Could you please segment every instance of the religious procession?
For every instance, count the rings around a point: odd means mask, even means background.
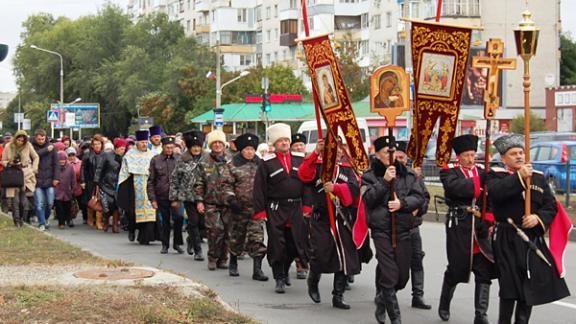
[[[86,226],[105,235],[124,236],[123,243],[144,248],[157,245],[156,254],[181,256],[213,273],[222,273],[221,281],[251,278],[253,284],[264,284],[268,294],[286,296],[294,294],[293,286],[304,285],[307,296],[299,296],[302,303],[320,304],[325,300],[322,279],[330,276],[332,316],[356,310],[346,292],[356,289],[355,278],[368,275],[373,289],[362,292],[369,297],[372,322],[400,324],[408,311],[434,313],[432,321],[455,322],[453,302],[457,287],[469,283],[474,273],[473,294],[467,297],[474,316],[466,320],[475,324],[529,324],[536,306],[555,303],[570,296],[566,275],[565,254],[572,222],[545,175],[532,164],[530,118],[524,118],[524,133],[499,134],[492,142],[492,125],[502,104],[499,90],[505,74],[523,65],[524,116],[530,116],[530,60],[537,54],[538,28],[527,9],[513,34],[519,58],[506,58],[502,39],[489,38],[483,55],[470,56],[471,41],[476,28],[435,21],[406,20],[409,28],[411,69],[391,64],[378,67],[370,75],[369,109],[386,125],[386,133],[371,137],[368,150],[330,35],[312,36],[306,23],[302,46],[311,84],[315,116],[314,139],[288,122],[267,123],[263,135],[256,130],[227,135],[216,121],[209,128],[195,128],[173,134],[167,133],[160,124],[141,128],[128,136],[108,137],[98,134],[75,141],[67,136],[56,138],[40,127],[30,134],[23,130],[4,134],[0,175],[3,211],[9,213],[16,228],[30,224],[46,232],[73,231]],[[486,129],[482,139],[476,134],[457,132],[461,102],[467,90],[467,65],[487,70],[482,99]],[[440,287],[438,296],[424,298],[424,256],[431,252],[423,242],[425,216],[433,213],[439,200],[446,207],[442,227],[444,248],[440,253],[443,273],[433,273],[439,281],[426,284]],[[431,141],[435,141],[433,154],[443,195],[431,195],[423,166]],[[409,134],[405,140],[394,130],[400,116],[409,115]],[[411,289],[408,305],[399,295],[405,290]],[[249,259],[251,270],[245,273],[239,265]],[[489,318],[489,306],[497,310],[497,317]],[[306,1],[302,1],[303,14],[306,18]]]

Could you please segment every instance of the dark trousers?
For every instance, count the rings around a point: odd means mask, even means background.
[[[412,251],[409,233],[398,233],[396,239],[396,249],[392,247],[390,234],[386,232],[372,232],[372,237],[376,251],[376,258],[378,262],[376,273],[376,280],[377,292],[387,289],[401,290],[405,287],[410,275],[411,250]]]
[[[173,246],[178,246],[183,244],[182,232],[183,218],[182,214],[180,212],[180,208],[171,207],[171,202],[167,200],[161,200],[157,202],[159,211],[162,215],[163,219],[162,224],[162,241],[164,246],[169,246],[170,237],[170,233],[173,228],[174,230]]]
[[[480,284],[491,284],[492,268],[492,263],[481,253],[477,253],[473,255],[471,271],[474,273],[475,283]],[[447,267],[447,270],[445,271],[444,278],[450,286],[454,286],[458,284],[458,281],[455,280],[455,275],[450,272],[450,267]],[[463,260],[462,262],[467,262],[467,260]]]
[[[70,221],[71,217],[71,201],[54,200],[56,201],[54,202],[55,206],[56,216],[58,221],[58,225],[64,225]]]
[[[422,249],[422,238],[420,234],[419,227],[416,227],[410,230],[411,249],[412,248],[410,267],[411,271],[412,287],[413,296],[423,296],[423,280],[421,284],[414,283],[415,273],[422,272],[423,274],[423,259],[425,255]]]

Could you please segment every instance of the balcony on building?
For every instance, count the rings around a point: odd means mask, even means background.
[[[210,24],[197,24],[195,27],[195,32],[198,33],[209,33],[210,31]]]
[[[285,20],[281,20],[280,46],[296,46],[296,41],[298,34],[298,19],[287,19]]]
[[[194,5],[195,11],[200,12],[209,12],[210,10],[210,6],[209,1],[211,0],[196,0]]]
[[[475,18],[480,18],[480,0],[444,0],[442,3],[442,10],[441,17],[450,19]],[[435,19],[436,9],[434,3],[430,2],[427,7],[423,8],[426,16],[426,20],[430,20]]]
[[[220,49],[222,53],[233,53],[248,54],[256,52],[256,31],[220,31]]]
[[[336,39],[341,39],[349,35],[354,39],[360,37],[361,29],[362,31],[363,26],[362,15],[356,16],[334,16],[334,30],[335,28],[334,34]],[[367,29],[367,25],[363,27]]]

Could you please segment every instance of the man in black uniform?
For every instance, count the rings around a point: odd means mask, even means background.
[[[425,201],[421,208],[419,208],[413,213],[415,217],[410,233],[412,249],[411,262],[410,266],[411,272],[412,294],[412,307],[422,309],[431,309],[431,305],[426,304],[423,298],[424,292],[424,278],[423,259],[425,255],[424,251],[422,249],[422,239],[419,228],[422,223],[422,216],[427,213],[430,199],[430,195],[425,186],[420,167],[413,169],[418,176],[420,184],[424,191]],[[407,141],[396,141],[395,159],[406,166],[408,161],[408,158],[406,153],[407,145]]]
[[[267,258],[272,270],[276,283],[275,292],[280,293],[285,293],[285,286],[289,283],[287,275],[289,267],[295,257],[299,257],[303,262],[307,262],[305,234],[302,207],[302,201],[303,184],[298,177],[298,170],[305,154],[290,151],[291,130],[289,125],[279,123],[269,127],[267,131],[270,144],[274,146],[275,152],[264,157],[256,172],[254,187],[254,219],[266,219],[268,242]]]
[[[304,159],[298,173],[300,178],[307,186],[305,200],[310,200],[313,210],[310,221],[310,234],[309,238],[310,250],[310,270],[307,282],[309,295],[315,303],[321,303],[318,285],[322,273],[334,273],[333,290],[333,297],[332,301],[333,307],[341,309],[350,309],[349,305],[344,302],[343,297],[348,277],[360,273],[360,262],[357,250],[352,239],[352,212],[356,211],[353,204],[359,194],[359,183],[350,164],[343,162],[338,162],[333,181],[322,183],[320,178],[322,166],[322,161],[320,157],[324,148],[324,141],[319,141],[314,152]],[[335,233],[332,232],[331,222],[327,207],[326,192],[334,196],[333,201],[334,221]],[[339,148],[339,160],[343,155],[342,148]]]
[[[376,153],[371,168],[362,175],[363,199],[366,212],[367,223],[370,228],[376,251],[377,267],[377,294],[376,301],[377,307],[375,315],[378,323],[384,323],[387,311],[392,323],[401,323],[400,310],[395,292],[404,288],[409,278],[409,273],[411,257],[411,246],[410,233],[415,217],[412,212],[422,207],[425,201],[424,191],[415,172],[397,161],[391,160],[389,149],[395,147],[395,138],[391,136],[384,136],[375,140],[374,145]]]
[[[446,229],[446,244],[448,263],[444,276],[438,313],[442,320],[448,321],[450,316],[450,303],[458,283],[468,283],[470,276],[470,272],[474,272],[475,280],[475,324],[484,324],[488,323],[486,312],[488,308],[491,280],[494,276],[493,259],[488,234],[488,229],[493,220],[491,213],[483,220],[474,216],[474,211],[478,215],[481,208],[482,197],[485,175],[483,166],[474,162],[478,145],[478,137],[468,134],[457,137],[452,140],[452,146],[458,158],[458,163],[446,165],[440,172],[440,176],[449,208],[445,223]]]
[[[524,139],[522,135],[510,134],[501,137],[493,143],[501,155],[505,168],[493,168],[487,178],[489,197],[497,224],[492,236],[492,242],[496,264],[499,271],[500,296],[499,323],[510,323],[515,308],[515,323],[522,324],[529,322],[532,306],[550,303],[570,295],[564,279],[560,277],[555,263],[545,241],[544,236],[557,215],[557,208],[555,198],[543,174],[532,169],[532,164],[525,164]],[[539,249],[550,264],[546,264],[519,236],[513,226],[508,223],[511,219],[515,225],[523,230],[533,244]],[[531,213],[525,216],[524,198],[527,178],[531,178]],[[550,242],[555,239],[551,235]]]

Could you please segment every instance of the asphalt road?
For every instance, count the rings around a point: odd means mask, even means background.
[[[375,293],[374,283],[375,260],[364,266],[363,272],[357,276],[351,290],[345,294],[345,298],[351,305],[352,309],[347,311],[331,308],[332,275],[323,275],[320,285],[322,304],[314,304],[307,295],[305,280],[296,280],[294,267],[291,272],[292,284],[284,295],[274,294],[274,284],[272,280],[262,283],[251,280],[251,258],[239,261],[240,277],[234,278],[228,276],[227,270],[208,271],[206,262],[195,262],[188,254],[178,255],[172,249],[168,255],[160,255],[160,242],[145,247],[128,241],[126,232],[119,234],[105,233],[93,230],[82,224],[72,229],[60,230],[54,227],[49,231],[54,235],[81,247],[86,248],[108,258],[125,260],[138,264],[157,267],[186,275],[209,286],[225,300],[240,311],[251,316],[264,323],[331,323],[375,323],[373,298]],[[418,310],[410,308],[411,296],[410,285],[398,294],[403,323],[442,323],[437,314],[437,310],[443,273],[446,265],[444,228],[442,224],[433,222],[425,222],[421,229],[426,256],[424,260],[425,274],[425,299],[434,306],[432,310]],[[563,324],[576,323],[576,297],[568,297],[558,303],[535,307],[532,314],[531,323]],[[474,285],[472,279],[470,284],[462,284],[457,287],[452,304],[450,323],[472,323],[474,314]],[[570,242],[566,255],[566,261],[568,272],[567,281],[572,293],[576,293],[576,249],[576,243]],[[492,286],[489,314],[490,321],[496,324],[498,311],[498,285],[496,281]],[[271,270],[267,265],[264,270],[271,278]]]

